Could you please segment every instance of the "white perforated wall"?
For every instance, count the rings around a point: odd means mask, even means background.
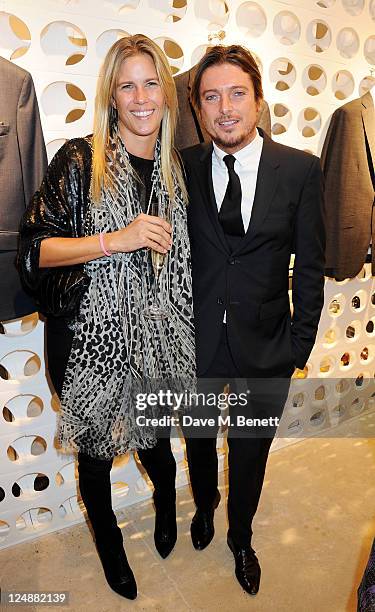
[[[271,108],[273,137],[280,142],[319,154],[332,111],[344,102],[363,94],[375,80],[370,72],[375,65],[375,0],[267,0],[260,2],[233,0],[41,0],[37,3],[19,0],[0,0],[0,54],[32,72],[36,88],[44,132],[50,159],[65,140],[91,132],[96,81],[101,61],[110,45],[125,33],[143,32],[158,42],[168,55],[174,73],[185,70],[198,61],[211,38],[221,29],[225,34],[224,43],[238,42],[246,45],[256,54],[263,73],[265,96]],[[82,520],[83,516],[78,502],[74,457],[56,453],[54,441],[57,403],[51,396],[44,374],[43,345],[43,325],[32,315],[24,320],[4,324],[5,334],[0,336],[0,548],[19,542]],[[375,344],[374,337],[375,310],[374,283],[367,270],[362,277],[341,283],[326,281],[326,298],[317,340],[305,377],[294,380],[280,429],[281,438],[274,442],[274,449],[294,439],[295,435],[306,436],[322,431],[327,434],[339,423],[372,407]],[[151,495],[150,488],[131,456],[117,459],[112,473],[114,507],[130,504]],[[181,443],[174,441],[178,467],[178,484],[186,484],[186,464]],[[221,448],[221,467],[226,456]]]

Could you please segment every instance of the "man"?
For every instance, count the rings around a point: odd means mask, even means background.
[[[322,217],[322,175],[318,157],[274,142],[255,124],[263,94],[260,73],[252,56],[244,47],[234,45],[213,47],[200,61],[192,88],[192,101],[213,143],[197,145],[183,151],[190,199],[188,211],[191,242],[198,376],[204,379],[220,379],[222,388],[229,380],[242,379],[248,382],[250,397],[243,414],[279,417],[282,412],[294,368],[304,368],[314,343],[323,302],[324,232]],[[251,544],[252,522],[259,501],[268,454],[275,428],[256,436],[248,430],[242,435],[229,427],[228,444],[229,451],[228,544],[234,555],[236,578],[249,594],[257,594],[260,582],[260,566]],[[204,549],[214,536],[214,510],[219,503],[216,445],[216,436],[196,437],[192,427],[186,441],[191,482],[197,510],[190,527],[194,548]],[[291,319],[288,293],[290,254],[295,252],[292,293],[294,313]]]

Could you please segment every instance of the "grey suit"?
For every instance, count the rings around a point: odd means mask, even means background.
[[[196,70],[196,65],[188,71],[178,74],[175,78],[175,82],[177,91],[179,110],[179,116],[177,125],[175,146],[179,149],[183,149],[198,144],[205,142],[210,142],[211,140],[203,125],[190,102],[190,93],[192,84]],[[267,102],[262,99],[260,110],[258,117],[258,127],[261,127],[265,133],[271,137],[271,121],[269,108]]]
[[[356,276],[364,264],[371,240],[375,245],[375,219],[373,213],[374,196],[375,136],[375,111],[371,93],[368,92],[360,98],[352,101],[337,109],[333,114],[323,147],[321,158],[325,181],[325,210],[327,238],[326,249],[326,274],[340,280]],[[372,274],[375,274],[375,256],[373,248],[372,259]]]
[[[20,67],[0,57],[0,296],[0,321],[22,316],[35,310],[33,303],[22,291],[14,263],[17,247],[19,221],[31,197],[40,185],[47,166],[47,158],[40,120],[37,100],[31,75]]]

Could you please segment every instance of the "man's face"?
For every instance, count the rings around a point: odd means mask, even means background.
[[[254,88],[250,75],[242,70],[239,66],[229,63],[215,65],[206,69],[202,75],[199,92],[201,105],[200,115],[206,129],[214,142],[227,153],[234,153],[243,148],[252,141],[256,134],[257,116],[260,104],[255,99]]]

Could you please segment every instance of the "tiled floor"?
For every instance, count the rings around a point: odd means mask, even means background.
[[[256,597],[251,597],[242,591],[233,574],[233,558],[225,543],[226,527],[225,505],[221,503],[215,516],[216,536],[206,551],[196,552],[190,541],[189,526],[194,510],[189,488],[178,490],[178,543],[168,559],[162,560],[155,551],[153,541],[154,512],[149,501],[118,514],[128,556],[138,582],[139,596],[134,602],[123,600],[107,587],[89,530],[85,524],[43,537],[32,543],[23,544],[0,552],[0,569],[1,587],[5,590],[65,590],[70,592],[69,610],[79,612],[89,608],[95,612],[123,610],[191,611],[318,612],[354,612],[356,608],[356,590],[364,569],[375,532],[375,439],[345,438],[345,429],[338,439],[309,439],[271,454],[264,488],[255,524],[253,545],[257,551],[262,568],[261,590]],[[221,476],[221,491],[225,489],[225,475]],[[41,606],[27,610],[53,609]]]

